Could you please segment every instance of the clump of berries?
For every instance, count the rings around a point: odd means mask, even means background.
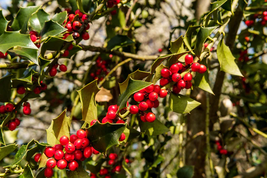
[[[59,65],[57,64],[55,65],[50,69],[49,74],[52,78],[53,77],[57,74],[58,70],[58,69],[63,72],[66,72],[67,70],[67,66],[63,64]]]
[[[4,105],[1,105],[0,108],[0,114],[3,114],[12,112],[14,109],[14,105],[12,103],[8,103]]]
[[[238,60],[242,62],[243,61],[247,62],[248,60],[249,62],[248,52],[249,51],[245,50],[240,52],[240,56],[239,56]]]
[[[255,23],[255,22],[259,22],[262,26],[265,26],[267,22],[267,11],[263,11],[262,14],[255,14],[249,17],[249,19],[245,21],[245,23],[248,27],[252,27]]]
[[[29,34],[30,34],[30,38],[33,43],[35,43],[35,44],[39,49],[40,45],[40,37],[38,33],[39,32],[34,31],[30,31]]]
[[[96,65],[95,70],[96,68],[95,72],[90,73],[90,76],[95,80],[101,81],[105,78],[103,77],[109,73],[109,72],[107,68],[107,61],[101,59],[101,57],[98,57],[96,61]]]
[[[160,85],[163,86],[164,86],[170,83],[170,82],[174,82],[172,89],[173,93],[177,94],[180,93],[181,90],[185,88],[187,89],[191,88],[193,76],[192,76],[191,72],[205,73],[207,69],[205,65],[197,63],[198,62],[193,62],[193,56],[189,54],[185,56],[185,64],[183,64],[180,62],[174,64],[169,67],[171,68],[163,68],[161,71],[161,76],[164,77],[160,79]],[[188,68],[192,69],[188,72],[182,77],[181,74]]]
[[[119,4],[120,2],[120,0],[108,0],[107,5],[108,8],[111,8]]]
[[[58,144],[53,147],[46,147],[44,151],[44,153],[48,158],[44,172],[45,177],[52,177],[54,173],[53,168],[57,167],[59,169],[67,169],[71,171],[75,171],[79,166],[78,161],[83,161],[87,158],[91,157],[92,154],[99,154],[99,152],[92,147],[90,146],[90,142],[88,138],[87,139],[87,134],[85,130],[79,129],[76,134],[71,135],[70,138],[66,136],[62,136],[59,141],[60,141],[60,144]],[[34,160],[39,163],[41,154],[37,153],[34,157]]]
[[[215,143],[217,147],[217,149],[221,155],[227,155],[228,153],[229,152],[225,149],[223,149],[221,144],[220,141],[216,141]]]

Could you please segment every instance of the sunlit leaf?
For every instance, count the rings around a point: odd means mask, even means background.
[[[198,102],[189,97],[181,95],[175,96],[177,95],[171,94],[170,101],[170,106],[171,110],[177,113],[184,113],[182,114],[189,113],[194,109],[202,103],[200,103]]]
[[[14,151],[17,147],[17,145],[15,144],[11,144],[4,146],[0,147],[0,154],[1,152],[0,157],[0,161],[5,157]]]

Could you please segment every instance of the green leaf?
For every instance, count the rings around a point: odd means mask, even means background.
[[[155,168],[159,165],[157,164],[160,164],[164,159],[164,157],[160,155],[159,155],[156,160],[155,160],[153,164],[150,168],[156,167]]]
[[[0,154],[1,152],[0,157],[0,161],[5,157],[11,153],[17,148],[17,144],[11,144],[1,147],[0,148]]]
[[[77,91],[79,95],[82,105],[82,120],[90,124],[91,121],[95,119],[97,120],[97,108],[95,98],[96,95],[99,90],[99,89],[97,86],[97,80],[94,80],[94,81],[88,84],[81,89]]]
[[[132,40],[126,36],[122,35],[117,35],[115,36],[108,41],[107,45],[107,49],[110,50],[114,50],[128,45],[133,44],[135,43]]]
[[[122,163],[122,166],[127,173],[131,176],[132,176],[132,174],[128,165],[124,160]]]
[[[79,10],[83,13],[85,13],[84,8],[83,10],[83,5],[82,0],[77,0],[77,6]]]
[[[237,65],[236,65],[234,56],[233,56],[231,51],[230,51],[229,47],[225,45],[223,39],[219,42],[217,49],[217,54],[220,65],[220,69],[225,72],[230,74],[243,77],[243,76],[240,71]]]
[[[198,102],[189,97],[181,95],[175,96],[177,95],[171,94],[170,101],[170,106],[171,110],[177,113],[181,113],[183,114],[190,113],[190,111],[191,111],[201,104],[201,103]]]
[[[66,29],[56,22],[55,22],[51,20],[46,22],[45,23],[44,27],[40,33],[41,37],[41,39],[43,39],[47,38],[51,36],[56,36],[62,33],[67,30],[68,29]]]
[[[41,54],[43,57],[47,49],[48,50],[55,51],[59,52],[60,51],[62,47],[65,42],[66,41],[61,38],[57,37],[49,37],[43,44],[41,50]]]
[[[174,54],[168,59],[168,65],[171,66],[173,64],[179,62],[177,61],[184,62],[184,58],[185,56],[188,52],[184,52],[186,51],[183,52]],[[182,57],[183,59],[181,59]]]
[[[127,89],[119,96],[118,100],[119,110],[120,110],[126,106],[126,103],[129,97],[136,92],[152,84],[149,82],[147,82],[139,80],[134,80],[131,78],[130,78]]]
[[[19,178],[34,178],[34,176],[32,170],[28,164],[24,169],[23,174],[20,175]]]
[[[180,178],[192,178],[194,174],[194,167],[192,166],[184,166],[178,170],[177,173],[177,177]]]
[[[191,47],[191,42],[193,33],[197,31],[196,30],[201,26],[189,26],[184,37],[184,39],[183,39],[186,46],[190,51],[193,51]]]
[[[70,135],[69,131],[70,127],[71,120],[66,115],[66,110],[62,112],[57,118],[53,119],[51,124],[49,128],[46,130],[47,134],[47,143],[52,146],[56,145],[54,144],[59,144],[59,140],[61,136],[65,135],[69,137]]]
[[[27,145],[22,145],[16,154],[14,160],[12,164],[13,165],[17,164],[22,161],[22,159],[26,156],[27,150]]]
[[[116,14],[112,16],[112,18],[111,22],[112,26],[116,27],[117,26],[123,28],[125,27],[126,23],[125,18],[125,14],[121,11],[123,10],[117,9],[117,13]]]
[[[86,171],[81,164],[75,171],[68,171],[67,173],[67,177],[70,178],[90,178],[89,174]]]
[[[90,141],[90,142],[95,149],[101,152],[104,152],[111,147],[115,145],[119,144],[119,138],[125,128],[125,125],[123,124],[111,124],[109,123],[101,124],[98,122],[95,123],[95,124],[88,129],[88,137]]]
[[[5,17],[4,18],[1,8],[0,10],[0,35],[3,34],[6,29],[8,22]]]
[[[27,7],[23,7],[21,8],[20,9],[17,14],[17,15],[14,20],[11,26],[12,30],[17,31],[17,30],[21,30],[21,33],[25,33],[27,30],[28,26],[28,22],[33,13],[34,13],[39,9],[40,9],[41,6],[31,6]]]
[[[217,27],[201,27],[197,35],[197,39],[195,48],[195,52],[198,57],[199,57],[202,51],[204,42],[205,42],[208,37]]]
[[[45,22],[49,20],[49,14],[44,11],[43,9],[39,9],[37,12],[33,13],[29,20],[29,25],[32,29],[33,30],[38,32],[39,33],[42,29],[44,26]]]
[[[3,130],[2,126],[1,128],[0,126],[0,143],[4,145],[6,144],[5,141]]]
[[[148,135],[152,136],[156,136],[162,134],[167,133],[169,130],[165,125],[158,120],[156,119],[155,121],[151,123],[147,122],[144,122],[140,121],[139,123],[141,131],[142,132]]]
[[[7,76],[0,79],[0,102],[5,102],[10,101],[11,91],[11,76]]]
[[[195,86],[197,86],[201,89],[210,93],[214,95],[214,94],[209,84],[209,76],[208,72],[206,72],[203,74],[197,73],[194,79],[195,83]]]
[[[138,69],[138,70],[135,71],[128,75],[127,79],[124,82],[120,83],[119,84],[120,89],[120,93],[123,93],[127,88],[130,78],[137,80],[141,80],[148,76],[149,76],[150,73],[148,72],[142,71]]]
[[[63,7],[68,8],[70,6],[68,2],[65,0],[57,0],[58,4],[62,6]],[[72,6],[71,5],[71,7],[72,7]]]
[[[219,0],[221,1],[217,1],[213,3],[212,2],[211,10],[207,15],[207,16],[211,15],[214,11],[218,10],[223,4],[227,2],[227,0]]]
[[[37,50],[35,49],[25,48],[19,47],[17,47],[12,50],[13,51],[17,54],[23,56],[27,58],[33,62],[37,65],[38,65],[38,59]]]
[[[107,160],[103,159],[100,159],[96,161],[95,161],[91,159],[92,160],[86,161],[86,168],[91,172],[97,174],[100,170],[102,166],[102,164]]]
[[[1,44],[0,47],[0,51],[4,53],[9,49],[16,46],[27,48],[34,49],[38,49],[35,45],[31,40],[29,35],[18,33],[20,32],[16,32],[12,31],[13,32],[4,32],[0,37]]]
[[[66,19],[67,19],[67,14],[68,16],[67,11],[65,11],[63,12],[58,13],[53,16],[52,20],[60,24],[63,24]]]
[[[170,51],[173,53],[179,53],[180,51],[184,52],[183,42],[183,38],[181,35],[178,39],[170,43]]]

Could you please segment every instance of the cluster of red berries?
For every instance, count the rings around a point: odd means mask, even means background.
[[[39,49],[40,45],[40,41],[41,42],[39,34],[35,31],[30,31],[29,34],[30,34],[30,38],[33,43],[35,43],[35,44]]]
[[[138,114],[138,112],[141,116],[140,117],[143,122],[154,122],[156,118],[155,114],[151,112],[145,113],[148,109],[155,108],[157,108],[159,105],[158,97],[163,98],[164,98],[167,96],[168,92],[166,89],[161,89],[159,85],[155,85],[153,84],[137,92],[133,95],[133,99],[140,104],[136,105],[131,105],[129,109],[131,114]]]
[[[7,53],[3,54],[5,53],[0,52],[0,58],[6,58],[7,57]]]
[[[241,51],[240,54],[239,58],[237,59],[240,61],[245,61],[245,62],[249,61],[248,53],[247,50],[243,50],[245,51]]]
[[[59,65],[57,64],[53,66],[49,72],[50,76],[53,77],[56,75],[58,71],[57,70],[58,67],[60,71],[65,72],[67,71],[67,66],[63,64]]]
[[[191,71],[195,72],[204,73],[205,73],[207,69],[205,65],[197,63],[198,62],[193,63],[193,56],[189,54],[185,56],[185,65],[184,65],[180,62],[171,65],[169,69],[167,68],[163,68],[161,71],[161,76],[164,77],[160,79],[160,85],[163,86],[164,86],[170,83],[171,82],[175,82],[175,84],[173,86],[173,91],[176,95],[177,94],[184,88],[188,89],[191,88],[192,84],[192,77],[193,79],[191,72],[186,73],[182,79],[181,73],[185,71],[187,68],[191,67]]]
[[[120,0],[108,0],[107,5],[108,8],[112,8],[114,6],[118,5],[120,2]]]
[[[263,27],[264,26],[265,26],[267,22],[267,11],[263,11],[265,12],[262,12],[262,14],[254,14],[252,17],[251,15],[251,19],[245,21],[245,24],[249,27],[253,26],[255,22],[255,21],[259,21]]]
[[[8,103],[4,105],[1,105],[0,108],[0,114],[3,114],[11,112],[14,110],[14,105],[12,103]]]
[[[74,39],[76,39],[80,38],[80,33],[78,32],[79,30],[82,26],[83,24],[86,27],[84,31],[83,29],[82,36],[81,34],[83,40],[88,40],[90,37],[88,32],[87,31],[90,27],[89,23],[86,22],[87,18],[88,18],[86,14],[83,14],[80,10],[76,10],[75,13],[75,14],[69,12],[71,11],[66,11],[69,13],[68,17],[68,21],[67,21],[65,26],[68,30],[66,31],[69,31],[65,34],[64,35],[63,39],[66,39],[71,33]]]
[[[47,89],[47,85],[41,81],[41,85],[34,88],[33,92],[36,94],[40,94],[42,90],[43,91]],[[17,86],[17,93],[20,94],[24,94],[26,92],[26,88],[22,85],[18,85],[20,86]]]
[[[56,165],[58,169],[63,169],[67,168],[71,171],[75,171],[79,166],[78,162],[76,161],[83,161],[87,158],[91,157],[92,154],[99,154],[99,152],[92,147],[90,146],[90,142],[88,138],[87,139],[87,134],[85,130],[79,129],[76,134],[72,134],[69,139],[67,136],[62,136],[59,141],[60,141],[60,144],[58,144],[53,147],[46,147],[44,151],[44,154],[49,158],[46,163],[46,167],[44,171],[45,178],[46,177],[52,177],[54,172],[53,169]],[[39,163],[41,154],[37,153],[34,157],[34,160]]]
[[[220,154],[225,155],[229,154],[227,153],[229,152],[225,149],[223,149],[221,144],[220,141],[216,141],[215,143],[217,146],[217,150],[218,150]]]
[[[8,129],[11,131],[15,130],[20,124],[20,120],[17,118],[16,118],[12,120],[7,123]]]
[[[109,72],[106,66],[107,64],[107,62],[106,61],[101,59],[101,57],[98,57],[96,61],[96,71],[91,73],[90,74],[91,77],[96,80],[101,81],[105,78],[103,77],[109,73]]]
[[[26,115],[30,115],[31,113],[30,103],[28,102],[24,102],[23,105],[23,113]]]

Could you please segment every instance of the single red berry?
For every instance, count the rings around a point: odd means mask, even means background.
[[[173,64],[170,68],[170,70],[172,74],[177,73],[178,73],[178,72],[180,69],[177,63],[175,64]]]
[[[58,160],[62,159],[64,156],[64,152],[61,150],[56,150],[54,156],[55,159]]]
[[[138,106],[134,105],[130,106],[130,113],[133,114],[137,114],[139,111]]]
[[[69,143],[65,145],[65,149],[64,147],[66,153],[71,153],[75,151],[75,147],[74,144],[70,143]]]
[[[19,94],[23,94],[27,91],[26,90],[24,86],[18,86],[17,89],[17,93]]]
[[[110,153],[109,155],[109,159],[114,160],[119,156],[115,153]]]
[[[68,22],[67,23],[65,26],[68,30],[70,32],[73,30],[71,22],[70,21]]]
[[[120,172],[121,168],[120,164],[119,166],[118,164],[115,168],[116,173],[117,172]]]
[[[153,103],[153,107],[156,108],[159,106],[159,101],[157,100],[156,99]]]
[[[75,32],[72,34],[74,39],[78,39],[80,36],[81,35],[77,32]]]
[[[220,152],[220,154],[225,155],[227,155],[228,151],[225,149],[221,149]]]
[[[217,150],[221,151],[220,150],[222,149],[222,146],[221,145],[217,145]]]
[[[64,159],[62,159],[57,162],[57,167],[60,169],[65,169],[67,166],[67,161]]]
[[[93,152],[92,148],[90,147],[86,147],[83,151],[83,156],[86,158],[92,157],[91,156]]]
[[[207,48],[209,44],[208,43],[204,43],[204,48]]]
[[[164,78],[169,78],[171,74],[171,71],[169,69],[165,68],[164,67],[161,71],[161,76]]]
[[[172,81],[175,82],[179,82],[177,81],[181,80],[181,75],[178,73],[174,73],[172,76]]]
[[[160,53],[163,51],[162,48],[159,48],[158,51]]]
[[[83,22],[87,19],[87,15],[85,14],[83,14],[81,19]]]
[[[186,87],[184,88],[189,89],[193,86],[192,85],[191,81],[187,81],[184,83],[186,83]]]
[[[140,116],[140,118],[143,122],[147,122],[145,118],[146,116],[146,112],[145,114]]]
[[[79,14],[77,15],[81,18],[83,15],[83,14],[79,9],[75,11],[75,14]]]
[[[135,98],[133,99],[137,102],[140,102],[144,100],[144,94],[139,92],[135,93],[133,97]]]
[[[170,81],[168,81],[170,80],[166,78],[162,78],[161,80],[160,78],[160,85],[163,86],[167,85]]]
[[[59,141],[60,141],[60,144],[65,145],[68,143],[69,143],[69,138],[68,137],[64,135],[64,136],[61,137]]]
[[[67,50],[66,49],[62,55],[64,57],[68,57],[69,55],[69,51]],[[63,71],[64,73],[67,69],[66,65],[65,67],[62,68],[62,70],[61,70],[61,67],[60,70]],[[64,64],[60,65],[61,66]],[[64,70],[65,70],[65,71],[64,71]]]
[[[198,72],[199,70],[200,64],[196,62],[191,65],[191,70],[194,72]]]
[[[85,32],[82,34],[83,41],[84,40],[88,40],[90,38],[89,33]]]
[[[87,30],[90,28],[90,24],[87,24],[86,29]]]
[[[59,144],[55,144],[57,145],[54,145],[55,150],[63,150],[63,145]]]
[[[149,100],[144,101],[147,103],[148,107],[148,108],[152,108],[154,106],[154,102],[148,99]]]
[[[79,166],[79,164],[75,161],[71,161],[68,165],[68,166],[71,171],[75,171]]]
[[[198,72],[202,74],[203,73],[205,73],[207,69],[205,65],[201,64],[200,64]]]
[[[38,33],[37,32],[32,30],[32,31],[29,32],[30,35],[33,35],[38,36]]]
[[[161,98],[165,98],[167,96],[168,92],[166,89],[161,89],[159,95]]]
[[[145,88],[145,91],[148,93],[150,93],[154,91],[154,85],[153,84]]]
[[[102,120],[102,123],[108,123],[106,122],[112,123],[114,122],[106,117],[105,116]]]
[[[67,71],[67,69],[66,65],[62,64],[59,66],[60,71],[65,72]]]
[[[158,94],[155,92],[151,92],[149,95],[149,100],[154,101],[158,99]]]
[[[265,16],[267,16],[267,11],[263,11],[262,15]]]
[[[0,107],[0,113],[3,114],[5,113],[5,106],[3,105],[1,106]]]
[[[73,49],[73,44],[70,44],[67,49],[69,51]]]
[[[246,35],[245,39],[248,43],[250,40],[251,39],[247,36]]]
[[[47,85],[45,83],[41,83],[41,87],[40,87],[42,91],[46,90],[47,89]]]
[[[46,163],[46,167],[50,168],[54,168],[55,167],[57,163],[55,159],[53,158],[49,158],[51,159],[48,159]]]
[[[34,161],[38,163],[40,161],[41,153],[37,153],[36,155],[35,153],[34,160]]]
[[[159,85],[154,85],[154,92],[158,93],[158,95],[161,89]]]
[[[10,103],[9,103],[5,105],[5,111],[8,112],[12,112],[14,109],[14,105]]]
[[[31,108],[30,107],[24,106],[23,109],[23,113],[26,115],[30,115],[31,113]]]
[[[77,139],[74,143],[75,148],[77,149],[81,149],[82,147],[82,139]]]
[[[83,153],[79,150],[75,150],[74,153],[75,160],[81,160],[83,156]]]
[[[85,130],[79,129],[76,133],[77,137],[81,139],[84,138],[88,137],[87,136],[87,134]]]
[[[184,67],[182,63],[181,62],[177,62],[179,63],[175,63],[179,66],[179,70],[182,70]]]
[[[146,111],[148,108],[148,104],[145,102],[141,102],[139,105],[139,110],[144,111]]]
[[[187,65],[193,63],[193,56],[190,54],[189,54],[185,56],[185,64]]]
[[[124,133],[122,133],[119,139],[119,141],[124,141],[126,137]]]
[[[109,111],[108,111],[106,116],[108,120],[109,119],[112,120],[116,118],[116,116],[117,116],[115,111],[111,110]]]
[[[113,160],[109,160],[108,163],[110,165],[112,165],[116,162]]]
[[[74,21],[72,25],[74,30],[77,30],[75,31],[79,30],[82,25],[79,21]]]
[[[113,111],[117,112],[118,108],[118,106],[116,105],[111,105],[108,107],[108,111],[114,110]]]
[[[192,76],[191,73],[186,73],[183,78],[184,81],[191,81],[192,80]]]
[[[68,19],[69,17],[69,21],[73,21],[73,20],[75,17],[75,15],[73,14],[69,14]]]
[[[126,122],[120,119],[118,120],[117,120],[116,124],[124,124]]]
[[[90,126],[94,125],[97,121],[95,118],[94,121],[93,119],[90,123]]]
[[[41,90],[41,88],[42,87],[38,86],[32,91],[36,94],[40,94]]]
[[[52,177],[54,173],[52,168],[45,168],[44,172],[44,176],[48,178]]]
[[[82,148],[86,148],[89,144],[90,142],[88,138],[82,138],[82,142],[81,140],[82,144]]]
[[[104,175],[108,174],[108,170],[105,168],[104,168],[100,170],[99,173],[100,175]]]
[[[186,85],[184,80],[180,80],[177,84],[178,87],[182,89],[185,88]]]
[[[55,153],[55,149],[52,147],[46,147],[44,151],[45,155],[50,158],[51,157],[53,157]]]
[[[52,77],[56,75],[57,73],[57,68],[56,67],[52,67],[50,71],[49,72],[50,76]]]
[[[16,129],[17,125],[15,121],[11,121],[10,123],[9,121],[8,127],[10,131],[12,131]]]
[[[77,135],[74,134],[70,136],[70,142],[73,143],[78,139]]]
[[[75,158],[73,153],[65,153],[64,157],[65,155],[65,160],[69,162],[74,160]]]
[[[18,127],[20,124],[20,120],[17,118],[15,118],[14,121]]]
[[[111,176],[110,175],[106,175],[105,178],[111,178]]]
[[[37,36],[35,35],[30,35],[30,38],[32,42],[35,42],[37,40]]]
[[[94,155],[95,154],[99,154],[99,151],[98,151],[92,147],[91,147]]]
[[[175,84],[173,87],[173,93],[176,94],[180,93],[181,90],[182,89],[177,86]]]
[[[146,114],[146,118],[145,118],[147,122],[154,122],[156,118],[154,114],[155,113],[150,112]]]

